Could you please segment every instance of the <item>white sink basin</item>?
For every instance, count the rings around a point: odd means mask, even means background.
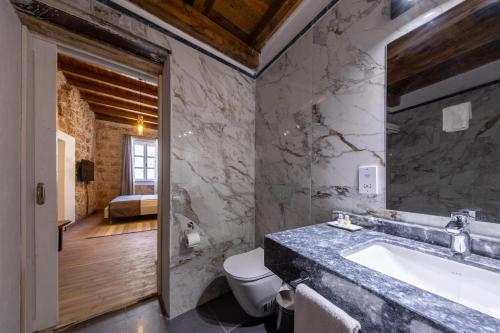
[[[450,300],[500,319],[500,274],[472,266],[395,245],[382,242],[376,242],[343,256],[348,259],[369,268]]]

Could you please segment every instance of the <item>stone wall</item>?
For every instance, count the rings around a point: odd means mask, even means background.
[[[102,209],[114,198],[120,194],[122,154],[122,142],[124,134],[135,135],[137,129],[133,126],[97,120],[86,102],[80,98],[79,90],[67,82],[62,72],[58,72],[57,81],[58,100],[57,121],[57,128],[75,138],[76,146],[75,158],[77,162],[83,159],[95,161],[95,181],[88,184],[89,206],[89,215],[97,209]],[[75,191],[76,219],[79,220],[87,216],[85,183],[77,180]],[[136,194],[154,194],[154,186],[149,185],[136,185]],[[157,131],[145,128],[144,137],[157,138]]]
[[[125,134],[132,135],[137,135],[136,128],[133,126],[99,120],[96,120],[96,132],[97,136],[96,143],[96,173],[95,175],[98,186],[97,191],[97,207],[102,209],[114,198],[120,194],[121,173],[122,163],[122,147],[123,137]],[[154,190],[153,186],[136,185],[136,194],[152,194]],[[157,138],[157,131],[145,128],[144,133],[144,137],[153,138]]]
[[[58,72],[57,77],[57,128],[63,132],[75,138],[75,160],[78,162],[83,159],[95,161],[96,144],[95,115],[90,109],[88,104],[80,98],[80,94],[78,90],[67,82],[62,72]],[[75,175],[76,179],[75,186],[75,191],[76,219],[77,221],[87,216],[87,192],[85,188],[85,183],[78,180],[77,175]],[[88,195],[88,213],[91,214],[97,207],[96,187],[96,182],[91,182],[87,185]]]

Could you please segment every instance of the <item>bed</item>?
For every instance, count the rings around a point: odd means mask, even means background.
[[[112,220],[118,218],[130,217],[148,215],[152,215],[157,214],[157,195],[126,195],[124,196],[119,196],[110,201],[108,205],[104,210],[104,218]]]

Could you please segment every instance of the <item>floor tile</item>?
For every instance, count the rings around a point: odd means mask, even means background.
[[[109,315],[100,317],[82,326],[66,331],[66,333],[276,333],[274,326],[275,317],[253,318],[247,315],[240,306],[232,294],[227,294],[179,316],[169,321],[163,315],[158,300],[154,299]]]
[[[123,333],[127,331],[126,327],[126,323],[125,319],[115,320],[106,320],[96,319],[87,324],[82,325],[66,331],[64,332],[71,333]]]
[[[152,333],[167,332],[167,318],[162,314],[161,309],[157,300],[155,301],[140,307],[136,307],[127,311],[126,316],[126,328],[128,332],[141,333]]]
[[[146,312],[160,314],[162,314],[162,312],[160,304],[157,298],[153,298],[153,299],[145,301],[139,304],[129,307],[124,310],[126,318],[127,317],[132,317],[139,314]]]
[[[276,318],[275,316],[270,316],[265,318],[252,318],[247,321],[230,332],[233,333],[277,333],[275,322]]]
[[[194,332],[213,333],[225,333],[225,331],[219,323],[213,314],[213,313],[204,309],[194,309],[183,314],[167,322],[168,333],[190,333]]]
[[[138,333],[146,333],[167,332],[166,325],[167,319],[162,316],[158,300],[154,299],[107,315],[102,316],[69,330],[65,331],[65,333]]]
[[[215,317],[219,322],[222,327],[228,332],[247,321],[251,318],[241,307],[231,292],[226,294],[207,303],[198,308],[199,310],[204,309],[208,309],[214,313]]]

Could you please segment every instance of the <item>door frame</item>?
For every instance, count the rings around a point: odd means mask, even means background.
[[[21,139],[22,151],[21,170],[22,174],[21,185],[21,324],[21,332],[30,333],[34,331],[37,320],[36,311],[36,273],[35,216],[34,212],[36,206],[34,198],[35,176],[35,139],[34,130],[35,126],[33,74],[35,68],[32,51],[33,39],[37,39],[43,42],[55,45],[58,53],[70,52],[72,56],[80,55],[87,60],[92,59],[99,63],[104,63],[134,72],[156,80],[158,84],[158,135],[159,166],[158,193],[159,197],[158,216],[157,249],[158,253],[157,264],[157,290],[163,312],[168,315],[169,305],[170,213],[170,146],[171,88],[170,55],[166,58],[162,66],[124,51],[102,43],[96,40],[92,41],[92,46],[99,45],[90,52],[89,45],[74,44],[70,41],[53,38],[32,31],[23,24],[22,31],[22,120]],[[57,149],[56,132],[54,132],[54,149]],[[140,63],[140,68],[133,67],[135,63]],[[57,227],[54,223],[54,233],[57,233]],[[59,311],[57,302],[55,311]],[[110,53],[114,55],[110,60]],[[125,56],[120,57],[123,52]]]

